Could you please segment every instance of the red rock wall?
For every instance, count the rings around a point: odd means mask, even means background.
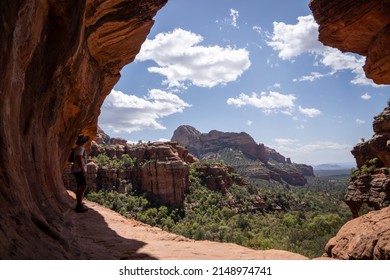
[[[131,1],[75,0],[64,1],[44,0],[2,0],[0,6],[0,89],[0,258],[59,258],[72,257],[71,241],[67,240],[67,232],[71,230],[63,224],[62,212],[70,207],[62,181],[62,170],[71,147],[80,132],[93,136],[96,132],[99,110],[105,98],[120,77],[119,71],[126,64],[133,60],[153,24],[153,17],[168,0],[135,0]]]
[[[310,7],[319,26],[319,40],[326,45],[337,48],[344,52],[353,52],[367,57],[364,69],[367,77],[373,79],[376,84],[390,84],[390,0],[311,0]],[[375,169],[369,174],[365,174],[351,179],[345,198],[355,218],[363,202],[378,210],[384,201],[389,201],[389,178],[388,169],[390,165],[389,154],[386,145],[389,138],[389,109],[385,109],[381,115],[376,117],[373,126],[375,134],[373,138],[355,146],[352,152],[360,169],[367,161],[376,157],[384,168]],[[390,253],[389,242],[390,238],[389,223],[389,216],[390,206],[378,211],[373,211],[344,225],[336,236],[329,241],[325,249],[325,256],[342,259],[390,259]]]
[[[353,52],[367,57],[364,69],[367,77],[373,79],[376,84],[390,84],[390,50],[389,46],[390,38],[390,0],[311,0],[310,7],[316,20],[319,25],[319,40],[326,45],[337,48],[344,52]]]

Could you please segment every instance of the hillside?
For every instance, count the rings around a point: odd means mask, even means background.
[[[250,135],[244,132],[238,133],[228,132],[224,132],[213,130],[208,133],[201,133],[193,127],[185,125],[177,128],[172,136],[171,140],[187,147],[189,151],[202,160],[215,160],[222,161],[234,167],[240,175],[255,180],[259,179],[268,181],[272,180],[284,184],[297,185],[301,186],[307,183],[305,176],[314,176],[313,167],[303,164],[297,164],[292,162],[290,158],[285,157],[273,149],[270,148],[261,143],[256,143]]]

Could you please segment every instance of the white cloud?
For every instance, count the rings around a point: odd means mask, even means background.
[[[329,76],[329,74],[322,74],[318,72],[313,72],[309,75],[305,75],[299,78],[293,79],[294,82],[301,81],[308,81],[312,82],[319,79],[323,78],[325,76]]]
[[[306,116],[311,118],[319,116],[321,113],[321,111],[317,109],[313,108],[304,108],[300,106],[299,107],[299,111]]]
[[[359,125],[364,124],[367,122],[363,120],[362,120],[358,118],[354,121],[357,122],[355,123]]]
[[[283,146],[290,145],[297,142],[298,141],[297,139],[283,138],[276,138],[275,141],[278,146]]]
[[[364,94],[360,97],[365,100],[367,100],[371,99],[371,96],[367,93]]]
[[[278,53],[279,58],[286,60],[292,60],[296,57],[305,53],[309,53],[314,55],[318,63],[331,69],[330,72],[323,74],[315,72],[293,80],[295,81],[313,81],[323,77],[333,75],[340,71],[351,71],[355,76],[350,82],[358,85],[368,85],[376,87],[380,86],[367,79],[362,68],[365,62],[365,58],[354,54],[349,54],[343,53],[337,49],[324,46],[318,40],[318,25],[315,21],[312,15],[298,17],[298,22],[294,25],[287,24],[283,22],[274,22],[274,30],[267,43],[270,46]]]
[[[239,11],[238,11],[234,9],[230,9],[230,14],[232,27],[233,25],[235,28],[239,28],[238,23],[237,24],[239,16]]]
[[[182,29],[176,29],[171,32],[158,34],[153,40],[146,40],[142,46],[140,53],[137,55],[136,60],[140,61],[153,60],[159,66],[147,68],[149,72],[159,74],[166,77],[163,83],[167,84],[171,87],[185,87],[187,83],[202,87],[212,87],[237,80],[250,66],[249,52],[245,49],[238,49],[230,47],[212,46],[203,46],[199,45],[203,40],[202,36]]]
[[[262,34],[262,28],[259,26],[253,26],[252,29],[257,33]]]
[[[149,91],[148,95],[143,98],[138,97],[134,95],[128,95],[120,91],[112,90],[105,100],[99,119],[99,124],[106,132],[121,133],[129,133],[145,129],[166,129],[159,121],[162,118],[176,113],[183,112],[184,109],[191,106],[179,98],[177,95],[157,89],[153,89]]]
[[[296,97],[290,94],[286,95],[276,92],[271,91],[268,94],[264,92],[260,94],[253,93],[251,96],[242,93],[236,98],[230,98],[226,101],[229,105],[233,105],[237,107],[248,106],[252,106],[258,108],[263,109],[267,112],[271,112],[275,110],[281,110],[285,111],[287,109],[292,109],[294,106],[294,102],[296,99]]]
[[[246,123],[247,126],[251,126],[253,122],[251,120],[247,120]]]
[[[286,156],[291,158],[295,162],[311,164],[318,163],[334,162],[335,157],[341,161],[351,161],[352,159],[350,152],[352,145],[339,143],[331,141],[316,141],[311,143],[307,143],[303,144],[299,141],[295,139],[285,139],[275,139],[276,145],[272,147],[282,154]]]
[[[287,60],[292,59],[306,52],[311,52],[322,51],[324,47],[318,40],[318,26],[314,19],[312,15],[298,17],[298,23],[295,25],[290,25],[283,22],[274,22],[274,31],[271,38],[271,40],[266,43],[274,49],[274,50],[279,52],[278,56],[283,60]]]

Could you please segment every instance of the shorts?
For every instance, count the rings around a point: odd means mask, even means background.
[[[81,171],[82,172],[77,172],[73,173],[76,179],[76,182],[77,186],[86,186],[86,177],[85,177],[83,172]]]

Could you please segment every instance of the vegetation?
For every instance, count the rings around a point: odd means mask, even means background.
[[[131,158],[129,155],[125,154],[122,155],[121,159],[113,159],[109,157],[105,152],[94,157],[92,157],[92,161],[101,167],[118,169],[119,168],[129,168],[134,167],[136,160],[135,158]]]
[[[260,182],[256,185],[242,186],[233,185],[229,190],[233,197],[234,203],[231,198],[217,191],[208,190],[202,183],[202,174],[198,172],[192,166],[189,177],[191,182],[190,190],[182,207],[174,207],[166,206],[150,198],[145,194],[141,194],[131,191],[127,194],[103,191],[96,193],[92,192],[87,195],[88,199],[99,203],[127,217],[131,217],[148,224],[159,227],[165,230],[197,240],[208,240],[224,242],[231,242],[254,249],[281,249],[299,253],[311,258],[322,255],[324,247],[327,241],[336,234],[340,227],[351,218],[348,208],[342,206],[341,198],[346,187],[346,181],[315,178],[310,179],[308,185],[304,187],[291,187],[287,188],[266,186]],[[251,205],[252,194],[260,192],[265,204],[265,211],[255,211]],[[97,159],[109,165],[116,164],[108,162],[104,156]]]
[[[372,174],[375,170],[377,168],[381,166],[382,166],[382,164],[380,160],[376,157],[366,161],[359,169],[352,169],[351,172],[351,177],[354,178],[358,177],[359,176],[363,176]]]

